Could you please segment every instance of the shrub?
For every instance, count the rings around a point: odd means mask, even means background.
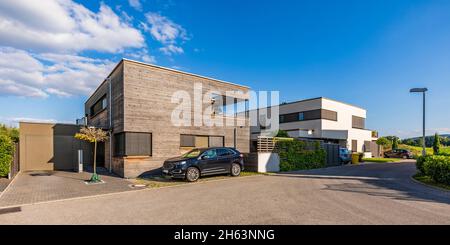
[[[433,151],[434,155],[438,155],[440,151],[440,138],[437,132],[434,137],[433,147]]]
[[[430,177],[435,181],[439,183],[450,185],[450,156],[445,156],[438,155],[434,156],[430,156],[420,157],[417,161],[417,168],[421,173]]]
[[[422,174],[425,174],[424,168],[423,167],[426,157],[420,156],[418,158],[417,156],[416,163],[416,167],[418,171]]]
[[[280,137],[289,138],[289,136],[287,132],[287,131],[282,130],[278,130],[278,132],[276,136],[276,137]]]
[[[14,147],[13,143],[10,137],[9,137],[5,135],[0,135],[0,176],[5,177],[3,176],[7,176],[10,170],[10,165],[13,157]]]
[[[326,159],[326,154],[325,150],[321,148],[319,142],[312,143],[308,143],[303,141],[294,140],[292,141],[281,141],[277,142],[277,152],[280,158],[280,171],[289,171],[310,169],[319,168],[325,167]],[[308,150],[308,148],[312,148],[314,150]]]

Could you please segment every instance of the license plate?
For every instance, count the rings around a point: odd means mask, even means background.
[[[163,173],[168,173],[170,171],[166,170],[163,170]]]

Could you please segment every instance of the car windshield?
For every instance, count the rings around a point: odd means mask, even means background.
[[[198,149],[194,149],[182,155],[182,157],[189,158],[193,158],[198,157],[201,153],[202,152]]]

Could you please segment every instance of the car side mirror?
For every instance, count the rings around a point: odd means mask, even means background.
[[[205,155],[203,155],[199,157],[199,160],[203,160],[207,159],[207,156]]]

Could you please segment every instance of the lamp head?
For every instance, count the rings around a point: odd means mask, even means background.
[[[414,88],[409,90],[411,91],[409,92],[414,93],[426,92],[429,90],[426,88]]]

